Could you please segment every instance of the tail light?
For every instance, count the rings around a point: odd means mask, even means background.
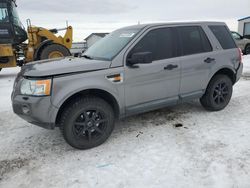
[[[243,63],[243,54],[241,49],[239,47],[238,49],[239,55],[239,59],[240,63]]]

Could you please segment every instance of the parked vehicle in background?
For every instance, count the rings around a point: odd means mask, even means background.
[[[236,42],[236,43],[241,50],[242,50],[243,54],[248,55],[246,54],[250,54],[250,39],[245,38],[238,33],[237,32],[231,31],[232,35]]]
[[[79,149],[85,149],[95,147],[105,142],[112,132],[114,128],[115,119],[123,118],[128,116],[153,110],[198,98],[204,108],[210,111],[218,111],[224,109],[228,104],[231,98],[234,84],[240,79],[243,67],[241,50],[237,46],[228,28],[225,23],[215,22],[196,22],[192,23],[150,24],[126,27],[113,32],[88,49],[81,58],[67,58],[34,63],[23,66],[16,79],[12,95],[13,111],[28,122],[50,129],[60,128],[66,141],[72,146]]]

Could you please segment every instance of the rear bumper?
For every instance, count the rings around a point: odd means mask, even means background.
[[[20,117],[30,123],[47,129],[54,129],[55,127],[56,115],[58,111],[58,109],[52,105],[50,101],[50,97],[31,97],[19,95],[13,97],[12,103],[13,111]]]
[[[236,71],[236,82],[241,78],[243,71],[243,63],[240,63],[240,64],[237,70]]]

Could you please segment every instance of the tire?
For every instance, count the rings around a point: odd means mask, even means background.
[[[245,48],[245,55],[246,55],[250,54],[250,44],[248,44]]]
[[[227,106],[231,99],[233,90],[233,85],[231,80],[228,76],[224,75],[215,75],[210,82],[207,88],[205,93],[201,99],[200,100],[200,101],[202,105],[206,110],[213,111],[218,111],[222,110]]]
[[[60,124],[61,128],[64,138],[68,144],[77,149],[87,149],[99,146],[106,141],[111,134],[114,128],[114,112],[111,106],[107,102],[100,98],[94,97],[86,97],[84,98],[80,98],[74,101],[67,106],[63,112],[61,118]]]
[[[71,55],[68,49],[65,47],[59,44],[52,44],[45,46],[42,50],[40,54],[40,60],[49,59],[64,57],[69,56]]]

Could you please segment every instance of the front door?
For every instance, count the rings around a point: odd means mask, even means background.
[[[171,28],[158,28],[150,31],[142,37],[139,41],[130,51],[125,59],[130,58],[132,54],[140,52],[151,52],[153,56],[153,62],[149,64],[139,64],[133,67],[125,65],[125,77],[124,81],[125,87],[125,102],[127,111],[126,112],[127,114],[132,113],[137,113],[160,107],[165,105],[169,103],[175,103],[178,99],[179,90],[180,84],[180,63],[178,58],[176,58],[176,53],[177,55],[174,39],[174,34]]]

